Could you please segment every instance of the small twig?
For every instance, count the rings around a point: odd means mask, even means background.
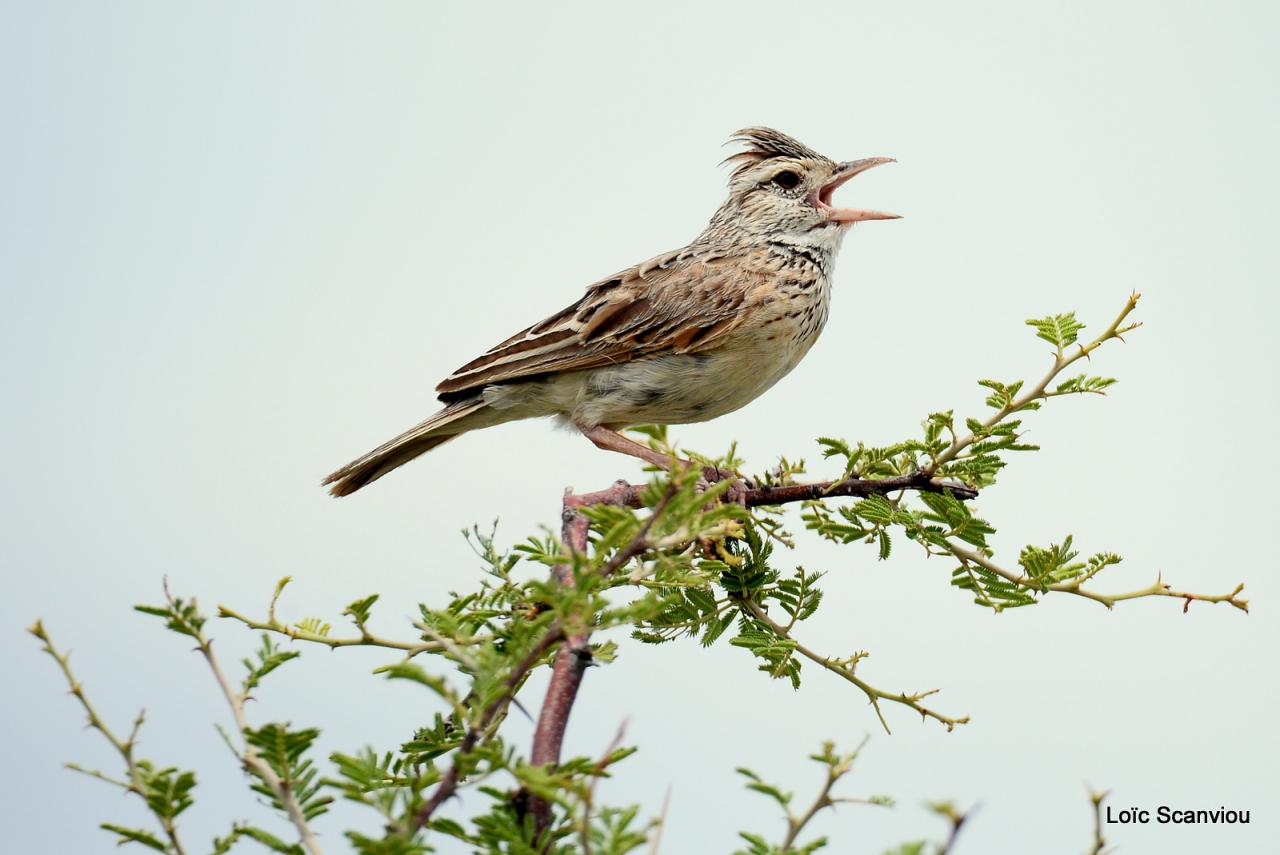
[[[835,806],[836,802],[830,795],[835,784],[851,770],[852,764],[868,741],[870,736],[864,736],[863,740],[851,754],[834,763],[833,746],[830,742],[824,745],[824,757],[828,759],[827,776],[823,786],[815,799],[803,815],[797,817],[787,813],[787,833],[780,848],[781,853],[790,852],[797,839],[805,827],[822,809]]]
[[[663,800],[651,842],[648,855],[658,855],[658,851],[666,821],[668,811],[672,792],[669,786]]]
[[[587,790],[587,794],[583,801],[583,818],[580,833],[580,838],[583,855],[590,855],[590,821],[597,784],[599,779],[610,764],[610,758],[620,746],[624,738],[628,722],[625,718],[620,724],[615,735],[594,768],[592,777]]]
[[[892,733],[880,707],[879,701],[883,700],[907,706],[925,718],[932,718],[945,726],[949,732],[957,725],[968,723],[969,716],[951,718],[921,704],[922,699],[936,693],[937,689],[911,694],[886,692],[871,685],[857,676],[851,668],[817,653],[795,640],[784,627],[771,619],[763,608],[749,600],[739,600],[741,607],[780,636],[793,641],[795,651],[809,660],[834,673],[856,686],[867,696],[874,709],[881,724],[887,733]]]
[[[413,642],[388,639],[367,633],[359,637],[343,637],[337,638],[307,631],[272,620],[258,621],[247,617],[221,604],[218,608],[218,617],[236,620],[255,630],[270,632],[286,636],[293,640],[323,645],[335,649],[340,647],[361,646],[377,647],[407,652],[410,657],[427,652],[437,652],[443,649],[443,645],[438,641],[423,641]],[[484,637],[478,637],[474,640],[479,642],[489,640]]]
[[[474,749],[492,721],[511,701],[517,688],[545,653],[557,642],[563,639],[564,632],[559,620],[552,622],[545,633],[530,649],[508,676],[503,693],[486,707],[477,722],[468,729],[459,746],[453,763],[437,786],[432,796],[414,816],[412,829],[415,833],[426,824],[439,806],[455,792],[462,775],[461,762]]]
[[[62,765],[67,769],[100,780],[118,787],[124,790],[140,794],[129,781],[114,778],[98,770],[87,768],[73,762],[66,762]]]
[[[1105,855],[1106,849],[1106,842],[1103,835],[1102,804],[1109,795],[1109,791],[1096,791],[1090,790],[1090,798],[1094,814],[1094,841],[1087,855]]]
[[[961,829],[968,819],[973,809],[966,813],[958,812],[949,802],[933,806],[935,810],[945,816],[951,822],[951,828],[946,841],[936,855],[949,855],[953,850]]]

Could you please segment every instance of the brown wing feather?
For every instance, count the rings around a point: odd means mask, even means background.
[[[580,370],[644,358],[664,352],[691,352],[712,348],[744,319],[742,307],[766,281],[770,272],[754,259],[737,259],[744,263],[724,264],[724,256],[694,255],[679,251],[657,257],[590,286],[585,295],[571,306],[505,340],[476,359],[459,368],[437,386],[442,399],[453,399],[491,385],[557,372]]]

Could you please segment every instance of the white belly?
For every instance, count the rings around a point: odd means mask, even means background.
[[[740,335],[723,347],[697,354],[670,355],[593,370],[582,385],[573,416],[585,424],[600,424],[616,427],[643,423],[676,424],[705,421],[735,411],[759,397],[792,370],[808,351],[822,326],[815,318],[804,335],[779,323]]]

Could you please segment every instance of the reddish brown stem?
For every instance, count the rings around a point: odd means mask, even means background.
[[[592,660],[588,628],[568,635],[557,654],[547,692],[536,724],[530,762],[534,765],[558,764],[569,718],[585,672]],[[602,504],[630,505],[638,500],[638,487],[620,481],[605,490],[579,495],[567,489],[563,499],[562,522],[562,540],[572,556],[585,556],[588,547],[589,521],[580,508]],[[649,517],[630,541],[616,552],[597,572],[602,576],[610,575],[645,548],[648,532],[675,493],[674,484],[652,510]],[[526,804],[534,817],[539,838],[549,830],[552,820],[551,805],[542,799],[524,792],[517,800],[517,804]],[[562,584],[572,584],[573,560],[555,567],[554,576]]]
[[[516,666],[506,680],[504,693],[484,709],[478,722],[469,728],[460,743],[453,763],[437,785],[431,797],[416,813],[413,820],[413,832],[419,830],[429,821],[436,810],[455,792],[463,774],[462,762],[478,743],[482,734],[487,730],[497,716],[511,701],[524,678],[550,648],[565,636],[561,623],[557,620],[548,627],[547,631]]]
[[[558,763],[567,722],[583,675],[592,660],[587,633],[576,633],[569,636],[558,652],[553,668],[552,675],[536,726],[530,760],[533,766]],[[579,509],[582,505],[571,491],[566,491],[563,502],[562,537],[565,545],[574,555],[584,555],[587,551],[589,522]],[[549,821],[549,806],[540,800],[535,800],[532,805],[541,830]],[[554,575],[561,584],[571,583],[572,563],[556,565]]]

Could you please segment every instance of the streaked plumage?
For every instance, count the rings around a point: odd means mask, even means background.
[[[553,415],[574,423],[595,445],[663,464],[663,457],[615,432],[631,424],[701,422],[736,410],[763,393],[792,369],[809,350],[827,320],[833,259],[849,226],[857,220],[890,218],[894,215],[830,207],[831,191],[859,172],[888,161],[883,157],[838,164],[771,128],[749,128],[733,137],[747,147],[726,159],[733,165],[729,196],[705,231],[686,247],[651,259],[589,286],[581,300],[504,341],[444,379],[436,388],[446,407],[431,418],[326,477],[334,495],[346,495],[458,434],[518,419]]]

